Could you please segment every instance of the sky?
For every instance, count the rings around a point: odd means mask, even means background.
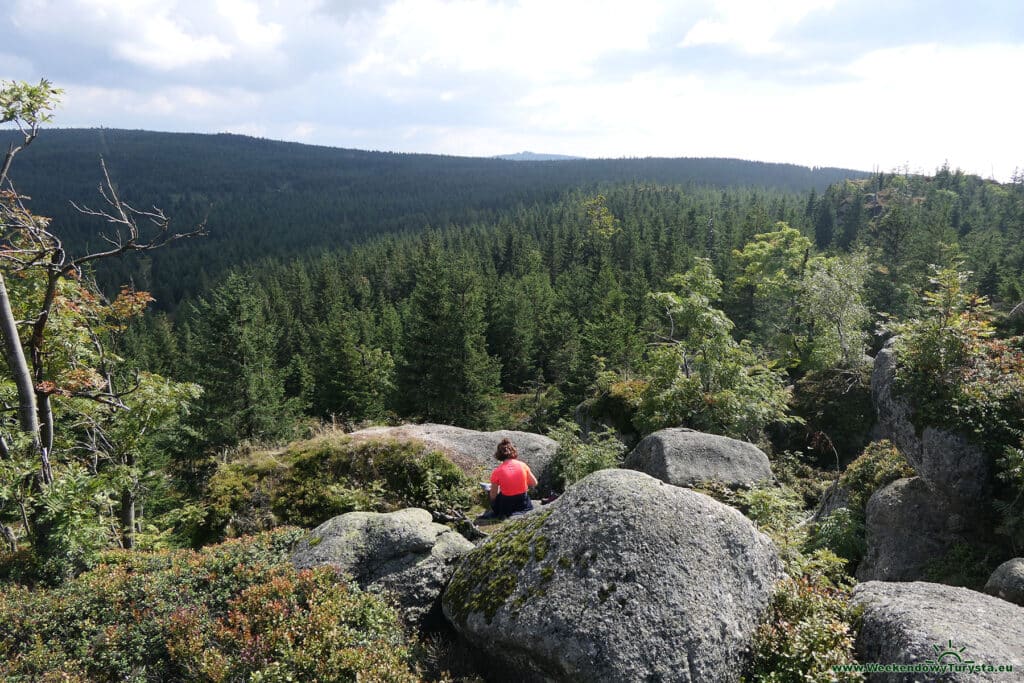
[[[51,82],[66,90],[53,125],[241,134],[340,147],[480,156],[529,151],[592,157],[728,157],[869,170],[932,172],[942,164],[1005,181],[1024,164],[1024,0],[461,0],[4,0],[0,9],[0,79]]]

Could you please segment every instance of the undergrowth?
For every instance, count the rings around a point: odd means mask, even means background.
[[[394,610],[378,597],[363,592],[328,568],[297,572],[287,560],[288,548],[303,533],[293,527],[232,541],[200,551],[107,552],[97,567],[51,590],[9,585],[0,594],[0,678],[6,681],[277,681],[300,680],[347,681],[417,681],[409,662],[409,646]]]

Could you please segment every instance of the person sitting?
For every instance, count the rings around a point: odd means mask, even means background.
[[[491,484],[489,494],[492,512],[491,516],[501,518],[517,513],[532,510],[533,505],[528,492],[529,488],[537,485],[538,481],[527,464],[518,459],[518,451],[509,439],[505,438],[498,444],[494,457],[502,463],[493,470],[490,478]]]

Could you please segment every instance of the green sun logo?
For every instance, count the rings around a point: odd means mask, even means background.
[[[966,646],[955,647],[952,640],[948,640],[945,645],[938,644],[932,645],[936,655],[935,659],[924,660],[928,664],[972,664],[974,660],[969,660],[964,658],[966,650]]]

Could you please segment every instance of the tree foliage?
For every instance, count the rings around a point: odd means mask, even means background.
[[[104,183],[100,189],[104,204],[101,209],[78,207],[80,212],[107,223],[103,249],[72,256],[48,218],[37,216],[26,207],[28,199],[16,191],[8,178],[14,157],[37,138],[39,125],[49,120],[60,92],[44,79],[36,86],[16,82],[0,87],[0,121],[15,123],[22,140],[8,148],[0,174],[0,319],[6,369],[0,391],[8,407],[17,408],[17,429],[7,420],[0,424],[0,527],[10,549],[16,549],[19,537],[9,523],[14,521],[43,564],[43,575],[58,576],[86,564],[94,553],[112,540],[131,548],[136,533],[135,502],[140,492],[138,463],[144,434],[160,432],[194,390],[149,375],[136,377],[133,383],[120,369],[123,360],[108,349],[111,338],[122,330],[126,320],[141,313],[152,297],[125,287],[112,302],[102,297],[89,273],[92,263],[136,251],[148,251],[203,230],[174,233],[166,216],[158,209],[140,211],[122,201],[103,164]]]
[[[710,260],[698,259],[692,269],[669,280],[679,291],[652,293],[652,298],[668,319],[668,329],[663,342],[651,351],[647,367],[649,383],[641,398],[637,419],[642,429],[648,432],[671,426],[687,426],[700,430],[740,437],[754,438],[769,422],[786,419],[787,395],[780,372],[759,357],[749,343],[735,341],[731,335],[733,322],[721,311],[710,304],[721,293],[721,282],[713,274]]]

